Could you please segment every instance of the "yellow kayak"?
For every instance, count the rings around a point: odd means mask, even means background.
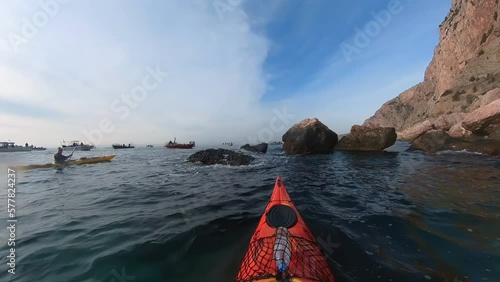
[[[73,160],[58,164],[50,163],[38,165],[32,165],[20,166],[16,168],[19,170],[27,170],[41,168],[46,168],[57,167],[73,165],[94,164],[96,163],[107,162],[111,161],[116,155],[108,155],[110,156],[94,157],[88,158],[84,157],[77,160]]]

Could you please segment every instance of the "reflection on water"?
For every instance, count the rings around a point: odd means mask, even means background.
[[[278,146],[272,146],[266,155],[256,154],[256,160],[251,166],[232,168],[223,166],[201,167],[184,161],[193,151],[168,150],[160,147],[119,151],[103,148],[81,154],[76,157],[119,154],[111,163],[54,169],[43,169],[19,174],[18,200],[21,223],[19,230],[19,259],[18,274],[9,281],[118,281],[117,273],[133,276],[135,281],[231,281],[236,273],[251,236],[271,194],[276,176],[282,176],[291,196],[312,232],[318,238],[332,268],[340,281],[495,281],[500,274],[500,198],[499,159],[473,154],[447,153],[431,156],[416,152],[408,152],[406,143],[399,143],[387,152],[375,153],[336,152],[330,155],[285,157]],[[0,156],[0,163],[15,162],[21,164],[50,162],[53,152],[42,152],[33,154]],[[6,246],[1,245],[0,253],[6,253]],[[0,212],[0,220],[5,220],[5,214]],[[0,203],[0,210],[5,208],[5,203]],[[7,263],[1,255],[0,263]]]
[[[423,156],[426,160],[415,165],[416,176],[408,176],[405,186],[400,187],[416,205],[415,210],[405,218],[409,221],[407,229],[409,236],[418,243],[419,249],[430,258],[437,275],[441,275],[445,278],[456,277],[463,277],[469,281],[476,281],[472,277],[480,277],[485,280],[489,277],[499,277],[500,246],[499,242],[500,226],[500,170],[494,166],[496,159],[473,154],[445,153],[436,156]],[[419,268],[429,268],[429,260]]]

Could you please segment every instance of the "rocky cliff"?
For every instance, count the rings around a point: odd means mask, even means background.
[[[380,126],[396,128],[400,139],[413,139],[423,132],[432,129],[439,129],[448,130],[456,124],[459,128],[462,119],[472,112],[500,98],[500,91],[494,89],[500,88],[500,16],[500,0],[452,0],[452,6],[448,15],[440,26],[440,37],[439,44],[435,49],[434,56],[425,73],[425,77],[423,82],[402,93],[397,97],[387,102],[371,117],[365,121],[364,125],[372,127]]]

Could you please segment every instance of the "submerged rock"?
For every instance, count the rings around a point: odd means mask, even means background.
[[[289,155],[306,154],[319,154],[330,153],[333,151],[334,147],[338,140],[338,135],[317,119],[313,118],[314,119],[306,119],[292,126],[282,137],[284,152]]]
[[[397,136],[394,127],[371,127],[355,125],[351,127],[351,132],[347,135],[341,138],[335,147],[335,150],[360,151],[381,151],[388,147],[392,146],[396,142]]]
[[[500,154],[500,141],[496,140],[481,138],[471,138],[465,139],[452,137],[442,130],[432,130],[417,138],[412,142],[411,149],[420,150],[431,153],[448,150],[453,151],[463,151],[476,152],[491,155],[496,155]]]
[[[195,163],[200,163],[204,165],[213,165],[218,164],[234,166],[248,165],[255,159],[251,156],[225,149],[209,149],[201,151],[195,153],[188,158],[188,161]]]
[[[240,150],[245,150],[251,152],[266,153],[268,148],[268,144],[266,143],[261,143],[261,144],[250,146],[252,145],[246,144],[240,147]]]

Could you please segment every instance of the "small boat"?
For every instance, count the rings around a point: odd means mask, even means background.
[[[26,145],[29,145],[27,144],[24,146],[16,145],[15,142],[9,142],[0,142],[0,152],[21,152],[32,151],[33,149],[32,147]]]
[[[134,146],[130,144],[128,144],[128,146],[124,144],[114,144],[111,146],[115,149],[123,149],[134,148]]]
[[[275,281],[292,281],[311,282],[315,281],[334,282],[335,278],[329,267],[324,255],[321,251],[316,240],[290,198],[280,177],[278,177],[271,197],[252,237],[247,251],[243,259],[235,281],[241,282],[245,281],[264,281],[268,282]]]
[[[92,144],[86,144],[82,142],[78,141],[71,141],[67,142],[63,140],[62,145],[63,150],[68,151],[74,151],[72,150],[81,151],[89,151],[96,147]]]
[[[280,145],[284,143],[281,141],[272,141],[267,144],[272,145]]]
[[[222,143],[223,146],[233,146],[233,143],[231,142],[225,142],[227,143]]]
[[[77,160],[73,160],[67,161],[63,163],[50,163],[38,165],[31,165],[19,166],[14,169],[21,170],[27,170],[40,168],[44,168],[61,167],[73,165],[94,164],[98,163],[107,162],[111,161],[115,156],[116,155],[108,155],[110,156],[94,157],[88,158],[84,157]]]
[[[148,145],[145,147],[153,147],[153,145]]]
[[[191,141],[187,144],[183,144],[177,143],[175,138],[174,137],[174,142],[170,141],[167,143],[166,143],[165,147],[171,149],[191,149],[196,146],[194,141]]]
[[[32,150],[38,150],[36,151],[46,150],[46,148],[44,147],[32,147]]]

